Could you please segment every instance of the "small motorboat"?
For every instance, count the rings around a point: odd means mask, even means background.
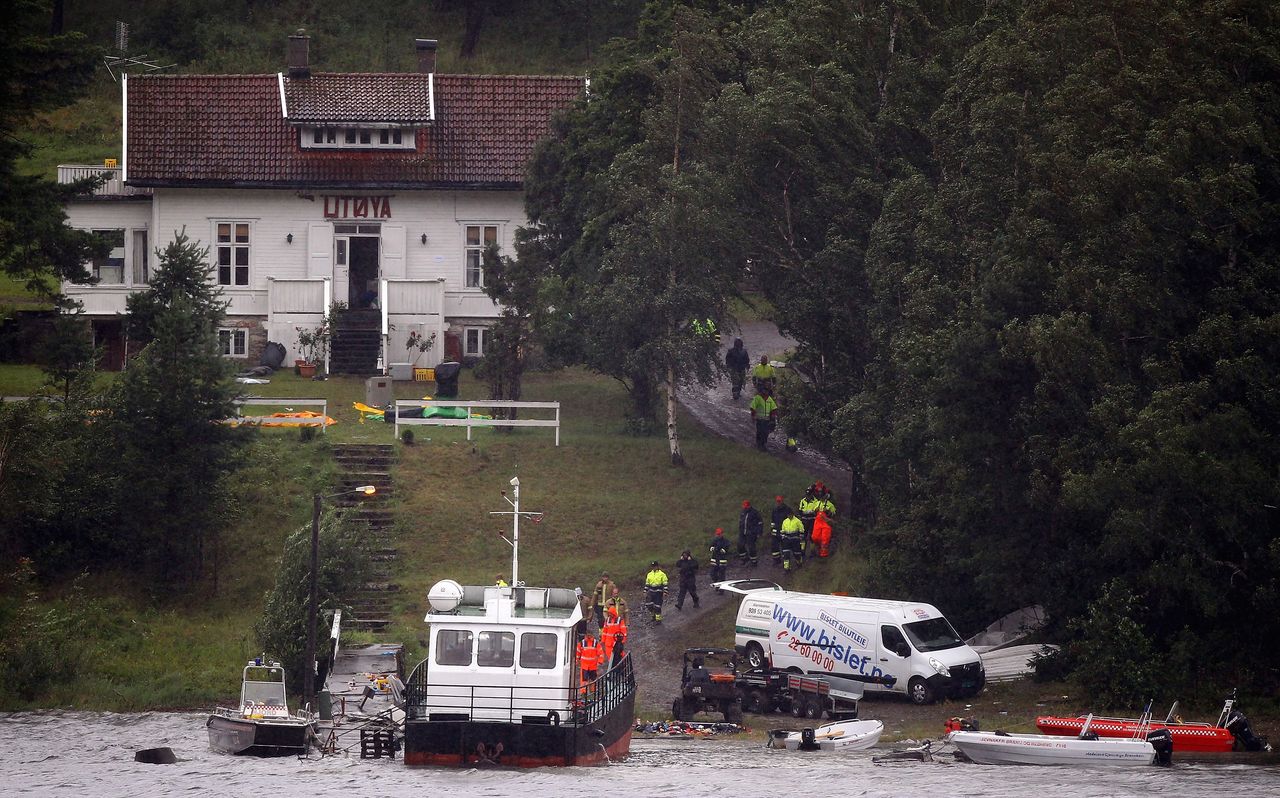
[[[1103,738],[1090,732],[1090,718],[1086,718],[1081,736],[1071,737],[1037,734],[1010,734],[1005,732],[951,731],[947,738],[966,758],[980,764],[1081,765],[1113,766],[1170,764],[1173,747],[1169,733],[1165,730],[1158,730],[1130,739]]]
[[[315,736],[316,714],[302,710],[290,715],[287,704],[283,669],[279,662],[265,662],[259,658],[249,662],[243,669],[241,698],[238,708],[217,708],[209,717],[206,724],[211,748],[225,753],[263,757],[305,754]]]
[[[1201,722],[1183,722],[1176,714],[1177,702],[1170,710],[1164,722],[1149,722],[1149,729],[1167,729],[1170,733],[1176,750],[1180,752],[1211,753],[1227,753],[1237,749],[1251,751],[1265,750],[1265,744],[1253,734],[1244,715],[1234,708],[1234,693],[1227,699],[1216,724]],[[1138,733],[1142,720],[1129,718],[1093,717],[1090,729],[1102,738],[1132,738]],[[1083,728],[1088,716],[1077,717],[1043,716],[1036,718],[1036,726],[1042,733],[1050,735],[1077,736]]]
[[[778,730],[769,732],[769,746],[791,750],[814,751],[852,751],[869,749],[877,743],[883,731],[883,723],[877,720],[844,720],[813,728],[806,728],[799,731]]]

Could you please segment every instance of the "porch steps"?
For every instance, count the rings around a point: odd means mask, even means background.
[[[352,516],[368,525],[366,551],[372,561],[372,579],[345,600],[352,608],[351,616],[343,622],[349,628],[380,632],[389,625],[395,599],[401,587],[391,580],[398,552],[394,538],[394,512],[389,506],[395,496],[395,487],[391,472],[396,448],[391,444],[339,444],[334,446],[334,457],[339,467],[334,489],[347,492],[363,485],[375,485],[378,491],[372,496],[366,497],[353,493],[335,498],[334,503],[350,508]]]
[[[348,310],[335,314],[332,318],[333,329],[331,346],[330,369],[334,374],[373,375],[378,373],[377,364],[382,341],[380,332],[381,316],[377,310]]]

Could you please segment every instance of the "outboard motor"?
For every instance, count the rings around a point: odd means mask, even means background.
[[[1173,741],[1171,732],[1165,727],[1148,732],[1146,739],[1155,751],[1155,764],[1163,766],[1171,766],[1173,750]]]
[[[1238,746],[1244,750],[1254,752],[1264,750],[1265,746],[1264,742],[1252,733],[1249,723],[1244,715],[1236,709],[1230,713],[1223,727],[1230,731],[1235,739]]]
[[[801,730],[801,741],[799,745],[799,750],[805,750],[807,751],[818,750],[820,746],[816,741],[816,737],[815,730],[811,728],[805,728]]]

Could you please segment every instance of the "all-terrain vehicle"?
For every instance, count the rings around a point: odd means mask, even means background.
[[[738,670],[737,655],[733,649],[709,648],[690,648],[684,652],[681,682],[681,693],[673,700],[672,713],[676,720],[691,720],[698,712],[722,713],[725,721],[736,724],[742,722],[742,708],[736,683]]]

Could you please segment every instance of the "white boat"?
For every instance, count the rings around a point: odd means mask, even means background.
[[[805,729],[787,734],[782,740],[787,750],[855,751],[869,749],[877,743],[883,731],[883,723],[877,720],[847,720],[830,723],[813,729]]]
[[[305,755],[314,738],[317,719],[315,714],[301,709],[291,715],[288,710],[283,668],[279,662],[267,662],[259,658],[249,661],[243,669],[241,700],[236,708],[219,707],[209,716],[206,723],[211,748],[225,753],[268,757],[272,756]]]
[[[1081,765],[1152,765],[1156,758],[1156,750],[1152,743],[1142,739],[1120,739],[1108,738],[1088,739],[1036,734],[1014,734],[972,731],[953,731],[947,738],[961,753],[974,762],[984,764]]]

